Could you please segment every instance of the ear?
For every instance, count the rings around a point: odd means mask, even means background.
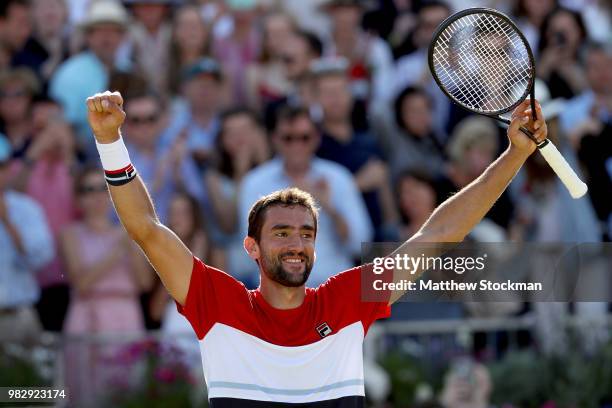
[[[247,253],[250,258],[256,261],[258,261],[260,257],[260,249],[258,244],[254,238],[247,236],[244,240],[243,245]]]

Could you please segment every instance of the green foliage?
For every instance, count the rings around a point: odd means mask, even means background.
[[[431,369],[428,370],[426,362],[417,359],[405,353],[398,351],[392,351],[383,357],[380,363],[390,376],[392,385],[392,393],[391,398],[395,407],[411,406],[414,404],[414,400],[417,388],[423,384],[427,384],[436,389],[439,385],[438,383],[441,377],[439,373],[433,373]]]
[[[5,386],[19,386],[24,387],[33,386],[50,386],[49,382],[41,376],[35,363],[31,359],[31,355],[21,348],[18,353],[12,352],[7,348],[0,344],[0,385]]]
[[[206,401],[196,402],[192,398],[197,388],[204,385],[197,384],[184,360],[182,353],[172,346],[164,345],[154,341],[147,341],[131,345],[118,356],[117,363],[123,366],[124,377],[114,384],[113,389],[108,397],[108,406],[123,408],[157,408],[176,407],[181,408],[200,407],[205,408],[207,405]],[[136,382],[132,381],[134,376],[136,372]]]
[[[578,347],[570,347],[568,352],[561,354],[546,356],[532,351],[509,352],[501,361],[489,365],[494,385],[492,402],[501,405],[505,403],[527,408],[538,407],[548,401],[552,401],[559,407],[599,408],[605,402],[612,402],[612,341],[602,347],[593,356],[587,356],[580,352]]]
[[[551,378],[554,374],[549,372],[548,369],[540,357],[535,352],[531,351],[522,351],[512,352],[506,355],[501,361],[490,364],[489,368],[494,385],[493,390],[492,401],[499,403],[511,403],[517,406],[528,408],[533,408],[541,406],[542,402],[547,400]]]

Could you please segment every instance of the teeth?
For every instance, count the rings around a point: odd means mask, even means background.
[[[295,263],[300,263],[302,262],[301,259],[285,259],[286,262]]]

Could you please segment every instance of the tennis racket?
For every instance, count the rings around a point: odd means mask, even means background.
[[[531,101],[532,118],[536,121],[534,82],[536,74],[533,54],[524,36],[514,23],[504,14],[492,9],[484,8],[470,8],[454,14],[442,22],[435,33],[429,48],[428,59],[430,70],[437,84],[453,102],[470,111],[496,119],[510,125],[510,120],[502,115],[510,112],[529,96]],[[539,151],[567,188],[573,198],[582,197],[587,191],[587,185],[582,182],[557,149],[548,139],[537,144]],[[532,133],[526,127],[520,130],[535,141]]]

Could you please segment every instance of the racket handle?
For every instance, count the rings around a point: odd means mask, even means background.
[[[580,180],[580,179],[551,141],[547,140],[538,147],[540,152],[545,159],[558,176],[569,191],[571,195],[574,199],[580,198],[587,192],[588,188],[586,184]]]

